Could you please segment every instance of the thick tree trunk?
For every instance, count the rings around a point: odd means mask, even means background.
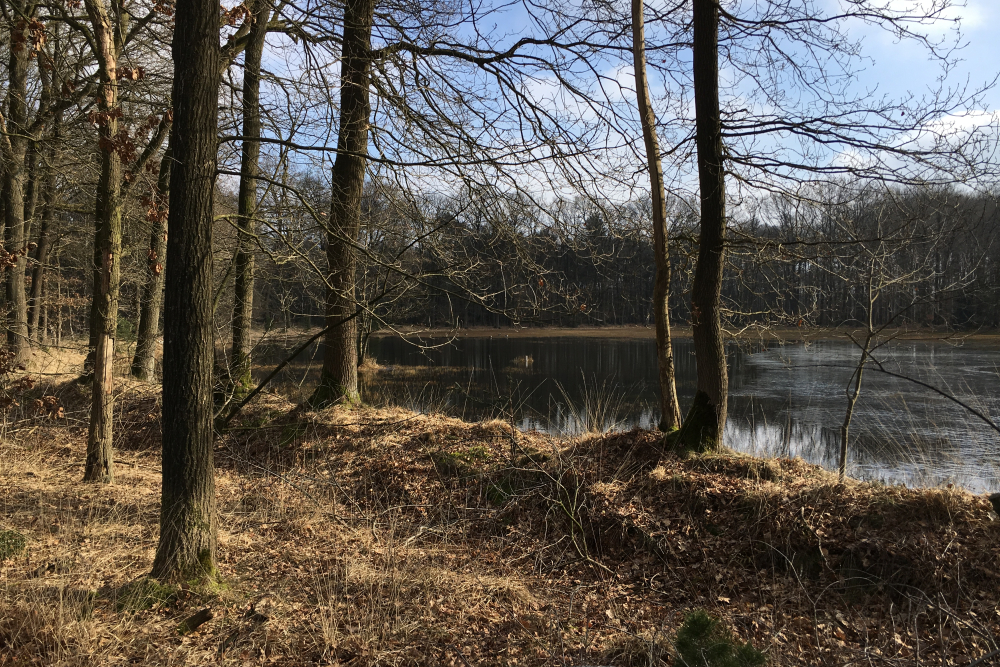
[[[95,257],[99,257],[101,263],[96,269],[101,277],[93,295],[91,336],[95,341],[94,369],[90,423],[84,481],[113,482],[112,440],[113,436],[113,370],[120,292],[120,261],[122,237],[121,158],[115,147],[118,131],[116,113],[118,109],[117,59],[118,55],[114,26],[102,0],[86,0],[86,7],[92,26],[98,51],[99,74],[101,81],[98,98],[99,151],[101,156],[101,173],[97,191],[96,214]]]
[[[31,41],[24,19],[12,24],[9,44],[21,44],[9,49],[9,70],[7,136],[4,147],[4,193],[5,217],[4,238],[6,252],[16,256],[16,260],[7,272],[5,293],[8,310],[7,339],[8,347],[14,354],[14,364],[26,364],[30,355],[27,321],[27,305],[25,289],[25,275],[27,262],[24,218],[26,155],[28,145],[27,130],[27,79],[30,56],[28,45]],[[11,4],[15,14],[25,18],[34,11],[34,7],[15,0]]]
[[[655,267],[653,305],[659,373],[661,415],[660,430],[675,431],[681,424],[681,416],[676,390],[668,302],[671,274],[669,256],[664,179],[655,124],[655,116],[649,96],[644,40],[643,0],[632,0],[633,42],[633,56],[636,85],[636,93],[644,140],[651,185]]]
[[[161,580],[186,580],[203,577],[213,578],[217,571],[217,520],[212,446],[213,390],[213,264],[212,245],[213,203],[217,150],[217,114],[220,52],[218,4],[197,0],[177,0],[172,52],[175,68],[173,86],[174,122],[170,139],[174,162],[171,168],[167,255],[171,258],[166,270],[164,339],[162,479],[160,537],[151,573]]]
[[[153,381],[155,377],[155,357],[156,343],[159,332],[159,323],[163,300],[163,291],[165,276],[164,267],[166,259],[167,238],[166,219],[163,215],[169,192],[172,151],[169,145],[160,162],[156,191],[153,196],[155,209],[150,221],[150,243],[147,255],[148,265],[148,273],[147,282],[143,287],[138,326],[136,351],[131,366],[131,373],[134,377],[147,381]]]
[[[371,36],[374,8],[374,0],[346,0],[342,68],[340,89],[341,111],[337,156],[333,168],[330,226],[327,239],[328,285],[326,324],[330,329],[324,339],[324,361],[319,386],[310,401],[315,407],[339,401],[353,402],[359,400],[358,387],[357,324],[353,317],[356,307],[355,289],[356,259],[354,247],[360,229],[361,205],[365,176],[370,108],[369,85],[371,62]]]
[[[721,292],[724,263],[726,222],[723,150],[718,84],[718,42],[719,0],[693,0],[693,74],[695,90],[696,139],[701,205],[701,217],[698,260],[692,285],[691,310],[693,337],[697,366],[697,389],[692,405],[675,439],[685,448],[704,450],[722,447],[727,411],[728,379],[721,322]]]
[[[233,338],[230,365],[230,374],[233,397],[239,399],[253,388],[251,369],[251,329],[253,313],[254,279],[254,251],[256,228],[255,218],[257,205],[257,181],[260,146],[259,139],[261,130],[259,92],[261,63],[270,12],[269,3],[264,0],[256,0],[245,56],[242,103],[243,119],[243,135],[238,210],[238,250],[234,261],[235,269],[234,305],[232,327]]]

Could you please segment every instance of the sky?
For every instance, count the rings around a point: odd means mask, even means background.
[[[956,70],[949,75],[949,80],[958,83],[967,80],[972,88],[993,81],[1000,69],[1000,3],[996,0],[966,0],[963,6],[956,6],[946,13],[947,18],[959,19],[960,43],[965,45],[956,55],[960,61]],[[885,32],[872,30],[864,35],[864,51],[874,62],[859,76],[857,85],[869,88],[877,86],[889,94],[901,94],[909,90],[919,90],[937,73],[937,66],[931,61],[923,47],[911,42],[901,42]],[[953,41],[955,24],[942,22],[926,29],[928,36]],[[1000,110],[1000,89],[995,88],[986,94],[987,111]],[[889,5],[904,7],[922,4],[911,0],[890,0]]]
[[[935,86],[941,67],[932,60],[923,47],[910,40],[901,40],[881,29],[859,26],[849,36],[861,42],[863,59],[856,79],[852,85],[856,91],[867,91],[875,97],[905,97],[909,91],[918,95]],[[948,78],[949,85],[978,89],[992,82],[1000,68],[1000,0],[953,0],[954,6],[945,13],[945,19],[960,19],[962,49],[957,52],[958,63]],[[524,0],[515,0],[509,4],[497,3],[507,8],[489,18],[498,20],[495,30],[512,43],[531,30],[525,25]],[[965,126],[982,123],[1000,111],[1000,86],[985,92],[973,118],[953,121]],[[634,80],[629,63],[619,63],[613,71],[603,71],[604,75],[618,80],[621,84],[620,94],[626,99],[634,101]],[[267,66],[275,70],[292,69],[302,64],[296,60],[297,49],[286,51],[270,50]],[[954,42],[956,24],[947,20],[923,27],[931,38],[946,43]],[[921,5],[946,0],[866,0],[872,6],[884,5],[896,10],[920,9]],[[532,84],[531,96],[551,97],[555,81],[543,79]],[[828,13],[836,13],[838,6],[849,0],[810,0]],[[678,175],[692,190],[695,186],[692,173],[688,170]],[[725,0],[752,8],[755,0]],[[646,0],[647,8],[663,4],[666,0]],[[660,121],[666,121],[672,114],[664,108],[660,114]],[[581,6],[588,0],[568,0],[572,5]],[[670,137],[661,136],[661,145],[669,145]],[[636,187],[645,187],[644,179],[637,177]],[[653,93],[656,97],[657,80],[652,76]],[[319,143],[335,143],[334,139],[327,137]],[[336,66],[331,64],[331,74],[335,79]],[[632,153],[619,145],[617,152]],[[291,54],[292,62],[280,63]],[[636,131],[637,148],[642,146]],[[309,154],[308,159],[315,159],[319,154]],[[642,160],[637,153],[630,160]]]

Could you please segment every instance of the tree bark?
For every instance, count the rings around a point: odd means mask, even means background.
[[[113,21],[102,0],[86,0],[85,4],[93,29],[97,50],[98,67],[101,84],[98,95],[99,150],[101,157],[101,173],[97,191],[96,214],[95,257],[99,257],[100,265],[95,268],[100,278],[93,295],[91,337],[95,342],[94,369],[90,423],[84,481],[112,482],[114,477],[112,449],[113,429],[113,369],[120,294],[120,261],[122,237],[121,157],[116,147],[118,102],[117,63],[120,48],[115,39],[117,21]]]
[[[718,44],[719,0],[693,0],[693,75],[695,91],[696,139],[701,206],[698,260],[692,285],[691,303],[692,331],[697,367],[697,387],[692,405],[675,440],[684,447],[700,451],[722,447],[727,411],[728,379],[721,321],[721,293],[724,262],[726,223],[723,148],[718,83]]]
[[[29,333],[35,341],[42,342],[44,338],[44,331],[40,332],[40,326],[46,267],[51,246],[56,200],[56,173],[53,166],[56,159],[61,132],[61,116],[57,114],[54,124],[52,138],[48,149],[47,164],[43,169],[42,192],[41,196],[42,204],[37,246],[33,258],[32,275],[28,307],[28,317]]]
[[[185,580],[217,576],[217,520],[212,446],[213,388],[213,263],[212,246],[213,204],[217,151],[217,115],[220,53],[218,4],[196,0],[177,0],[172,53],[175,70],[173,84],[174,119],[170,141],[174,162],[171,168],[167,255],[171,258],[166,270],[164,343],[162,476],[160,537],[151,573],[160,580]]]
[[[271,6],[264,0],[256,0],[253,11],[253,23],[250,29],[245,55],[242,102],[243,122],[243,136],[238,211],[238,247],[235,259],[235,276],[230,373],[233,398],[241,398],[253,388],[251,365],[253,301],[254,291],[254,250],[256,229],[257,183],[261,129],[259,96],[261,64]]]
[[[36,214],[41,173],[39,156],[40,142],[37,138],[29,139],[26,154],[24,198],[24,237],[26,241],[32,237],[34,219]]]
[[[371,64],[371,37],[374,9],[374,0],[347,0],[345,5],[342,68],[340,89],[341,111],[337,156],[333,168],[330,226],[327,239],[328,279],[326,323],[329,330],[324,340],[324,359],[320,383],[309,402],[316,407],[339,401],[355,402],[359,400],[358,385],[357,327],[356,318],[352,318],[355,308],[356,257],[354,247],[360,230],[361,206],[365,177],[370,108],[369,87]]]
[[[30,59],[31,38],[26,21],[34,12],[34,6],[18,0],[12,0],[13,15],[24,17],[12,23],[9,43],[9,70],[7,136],[4,145],[4,194],[5,216],[4,239],[6,252],[16,257],[7,274],[5,294],[8,311],[7,345],[14,354],[14,364],[27,364],[30,353],[27,322],[27,305],[25,289],[26,254],[24,207],[25,164],[28,144],[27,129],[27,78]]]
[[[136,350],[131,367],[131,373],[134,377],[149,382],[155,379],[155,352],[162,306],[165,276],[164,267],[166,259],[167,239],[166,219],[163,213],[169,194],[172,151],[169,145],[160,161],[156,191],[153,195],[154,212],[150,220],[150,243],[147,255],[149,275],[144,286],[137,330],[137,341]]]
[[[668,236],[664,180],[654,113],[649,93],[644,42],[643,0],[632,0],[633,42],[633,57],[636,85],[636,93],[650,177],[655,267],[653,304],[659,376],[661,413],[660,428],[666,431],[676,430],[681,424],[681,416],[676,390],[668,301],[671,276],[671,267],[669,259]]]

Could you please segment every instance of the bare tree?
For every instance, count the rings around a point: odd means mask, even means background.
[[[243,134],[237,225],[238,229],[238,248],[234,259],[235,281],[232,332],[232,347],[229,372],[233,396],[239,399],[252,388],[251,362],[254,283],[254,246],[256,242],[257,178],[259,164],[261,124],[260,113],[260,91],[261,65],[271,8],[270,2],[258,0],[251,5],[251,24],[247,38],[243,74],[242,108]]]
[[[681,426],[681,418],[674,377],[674,366],[669,314],[669,300],[671,269],[668,245],[668,231],[664,179],[655,117],[649,93],[646,66],[643,9],[643,0],[632,0],[633,54],[637,98],[649,172],[652,200],[653,241],[656,270],[654,279],[653,304],[659,372],[661,414],[660,429],[672,432]]]
[[[101,155],[101,175],[97,190],[95,251],[96,267],[91,328],[95,340],[92,402],[84,480],[111,483],[114,479],[112,446],[113,426],[113,370],[119,306],[122,237],[121,160],[119,143],[118,59],[123,46],[122,36],[127,28],[128,15],[121,10],[113,19],[102,0],[85,0],[86,9],[90,19],[101,84],[98,93],[98,114],[94,117],[100,129],[98,144]]]
[[[330,233],[327,240],[327,254],[329,269],[326,319],[329,332],[324,340],[324,360],[320,384],[310,401],[314,405],[322,405],[341,400],[358,401],[357,366],[357,324],[355,320],[355,288],[356,272],[355,245],[360,229],[361,202],[363,194],[370,115],[371,34],[375,5],[374,0],[347,0],[344,7],[344,34],[342,52],[340,94],[340,123],[336,158],[333,166],[330,217]]]
[[[3,170],[4,238],[5,252],[14,260],[7,272],[6,287],[6,298],[9,310],[7,330],[7,342],[14,355],[13,363],[22,365],[27,362],[30,351],[27,322],[27,304],[25,292],[26,247],[25,226],[25,195],[26,159],[31,131],[29,127],[28,83],[29,67],[43,28],[35,17],[36,3],[15,0],[4,5],[3,16],[9,31],[9,77],[7,93],[7,118],[0,117],[1,148],[4,160]]]
[[[153,381],[155,374],[155,355],[163,297],[167,242],[167,221],[172,153],[169,145],[161,158],[156,185],[148,199],[147,219],[150,224],[149,245],[147,253],[147,277],[142,289],[142,301],[137,329],[136,351],[131,366],[131,375],[146,381]]]
[[[718,65],[719,0],[693,0],[693,76],[695,92],[697,160],[701,202],[701,216],[698,257],[691,294],[691,315],[698,374],[698,383],[693,402],[675,441],[687,448],[699,450],[716,448],[721,445],[727,415],[728,379],[721,319],[720,298],[724,265],[726,226],[726,196],[723,159],[722,124],[719,105]]]
[[[212,444],[213,325],[212,321],[213,281],[212,225],[216,167],[220,47],[218,5],[197,0],[178,0],[172,51],[175,68],[173,83],[174,121],[170,141],[174,162],[171,169],[165,302],[162,474],[160,534],[152,572],[159,579],[215,578],[217,567],[217,521]]]

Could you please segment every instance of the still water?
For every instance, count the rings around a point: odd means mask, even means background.
[[[511,338],[500,334],[491,338],[422,339],[419,346],[398,337],[372,338],[370,352],[380,369],[361,374],[363,399],[370,404],[394,404],[420,411],[442,412],[467,419],[498,418],[513,421],[520,428],[570,435],[589,430],[627,430],[637,426],[654,429],[659,417],[655,345],[653,340],[580,337]],[[846,389],[860,352],[847,340],[729,345],[730,399],[725,444],[740,451],[765,456],[796,457],[835,469],[846,402]],[[878,373],[869,364],[851,426],[848,471],[852,477],[918,486],[937,486],[952,483],[975,492],[1000,491],[1000,436],[958,404],[914,383]],[[1000,350],[983,344],[899,341],[878,350],[874,355],[887,370],[927,382],[1000,422]],[[299,356],[279,379],[287,392],[303,399],[318,378],[321,351],[316,346]],[[695,391],[696,369],[691,339],[674,341],[678,388],[683,413]],[[257,358],[266,363],[284,358],[288,345],[275,345]]]
[[[372,339],[371,353],[382,369],[365,377],[369,399],[390,401],[417,409],[444,412],[469,419],[496,417],[514,420],[519,427],[569,435],[585,430],[653,428],[658,420],[655,342],[649,339],[563,338],[510,338],[503,336],[442,340],[424,339],[422,348],[395,336]],[[821,341],[777,344],[729,345],[730,400],[725,442],[734,449],[759,455],[803,458],[832,469],[836,467],[848,383],[860,353],[850,341]],[[852,477],[918,486],[933,486],[954,483],[975,492],[1000,490],[1000,441],[997,433],[959,405],[915,383],[876,372],[869,365],[852,422],[848,469]],[[1000,415],[1000,355],[995,349],[967,344],[899,341],[879,350],[875,355],[886,370],[913,377],[939,388],[997,420]],[[678,389],[684,411],[694,392],[696,372],[692,341],[680,338],[674,342]]]

